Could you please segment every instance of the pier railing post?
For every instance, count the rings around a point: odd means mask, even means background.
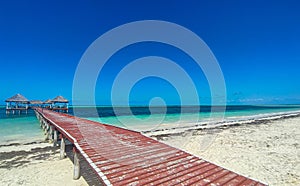
[[[61,139],[60,152],[60,159],[64,159],[65,157],[65,140],[62,136]]]
[[[79,154],[76,148],[74,146],[73,150],[74,154],[74,166],[73,179],[76,180],[80,178],[80,167]]]

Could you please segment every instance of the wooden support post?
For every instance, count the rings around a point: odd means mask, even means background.
[[[48,138],[47,132],[48,128],[47,126],[47,123],[44,123],[44,136],[45,134]]]
[[[45,132],[45,130],[46,127],[44,119],[42,119],[42,127]]]
[[[45,126],[44,130],[45,140],[49,140],[50,138],[49,139],[50,136],[48,132],[49,128],[49,126],[47,122],[44,123]]]
[[[49,130],[49,125],[47,121],[45,122],[47,131]]]
[[[58,131],[54,129],[54,135],[53,146],[56,147],[57,146],[58,136]]]
[[[80,178],[80,167],[79,154],[76,148],[74,147],[73,146],[74,158],[74,166],[73,179],[76,180]]]
[[[49,125],[49,129],[48,136],[50,137],[48,137],[50,141],[53,141],[53,131],[52,126]]]
[[[60,159],[64,159],[65,157],[65,140],[62,136],[61,139],[60,152]]]

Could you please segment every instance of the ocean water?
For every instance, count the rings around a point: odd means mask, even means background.
[[[238,120],[242,118],[252,117],[266,117],[271,114],[278,113],[284,113],[294,111],[300,111],[300,105],[273,105],[271,106],[227,106],[225,110],[221,110],[225,107],[219,107],[213,108],[210,106],[203,106],[199,107],[193,106],[188,107],[170,106],[166,108],[156,107],[151,108],[151,112],[148,107],[133,107],[129,112],[128,108],[118,107],[116,109],[119,114],[115,116],[113,108],[109,107],[98,107],[96,113],[91,111],[89,107],[76,108],[75,114],[80,117],[99,122],[113,125],[138,131],[145,131],[154,130],[160,127],[163,128],[170,128],[193,125],[197,123],[214,123],[215,121],[232,120]],[[215,110],[212,114],[211,110]]]
[[[189,124],[202,123],[209,122],[220,119],[238,119],[251,116],[262,117],[272,113],[281,113],[300,110],[300,105],[279,105],[275,106],[227,106],[225,113],[221,112],[223,107],[217,107],[203,106],[199,107],[193,106],[182,107],[178,106],[170,106],[166,108],[160,107],[154,107],[150,108],[141,106],[128,108],[129,107],[118,107],[114,109],[111,107],[99,107],[95,108],[87,107],[71,107],[69,113],[81,117],[95,121],[140,131],[146,131],[154,129],[158,127],[166,127],[170,126],[174,127],[178,127]],[[43,141],[45,138],[33,111],[29,111],[28,114],[20,114],[11,115],[13,114],[5,115],[5,107],[0,106],[0,145],[16,143],[29,143],[35,141]],[[212,109],[216,112],[211,113]]]
[[[37,120],[33,111],[31,111],[26,115],[27,114],[6,115],[5,112],[5,107],[0,107],[0,145],[4,145],[18,143],[22,143],[22,144],[34,142],[39,141],[43,141],[45,137],[44,136]]]

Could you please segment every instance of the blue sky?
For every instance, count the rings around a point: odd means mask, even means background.
[[[144,20],[162,20],[172,22],[183,26],[194,32],[205,41],[216,57],[222,70],[226,84],[227,94],[227,100],[229,104],[259,104],[300,103],[300,14],[300,4],[297,0],[277,1],[177,1],[86,1],[15,1],[0,1],[0,60],[1,64],[0,83],[0,100],[4,100],[17,93],[21,93],[29,99],[39,99],[43,100],[60,95],[72,100],[72,86],[74,74],[82,55],[92,42],[110,29],[129,22]],[[162,56],[171,59],[184,67],[192,77],[197,89],[201,93],[200,100],[209,104],[209,89],[205,77],[195,69],[189,56],[169,46],[155,43],[142,43],[123,48],[110,59],[98,78],[97,85],[95,91],[97,104],[109,104],[111,87],[113,81],[118,71],[132,60],[142,57],[152,55]],[[163,97],[167,104],[179,104],[179,94],[173,85],[159,78],[149,77],[139,82],[133,87],[130,97],[131,104],[147,104],[152,97]]]

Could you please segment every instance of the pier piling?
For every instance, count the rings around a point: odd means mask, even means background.
[[[80,178],[80,166],[79,155],[77,149],[73,147],[74,157],[74,166],[73,179],[76,180]]]
[[[48,135],[50,137],[48,137],[51,143],[52,141],[53,143],[53,130],[51,126],[49,126],[49,130]]]
[[[65,157],[65,140],[62,136],[61,140],[60,151],[60,159],[64,159]]]
[[[57,146],[58,136],[58,131],[54,129],[54,135],[53,142],[53,146],[56,147]]]

